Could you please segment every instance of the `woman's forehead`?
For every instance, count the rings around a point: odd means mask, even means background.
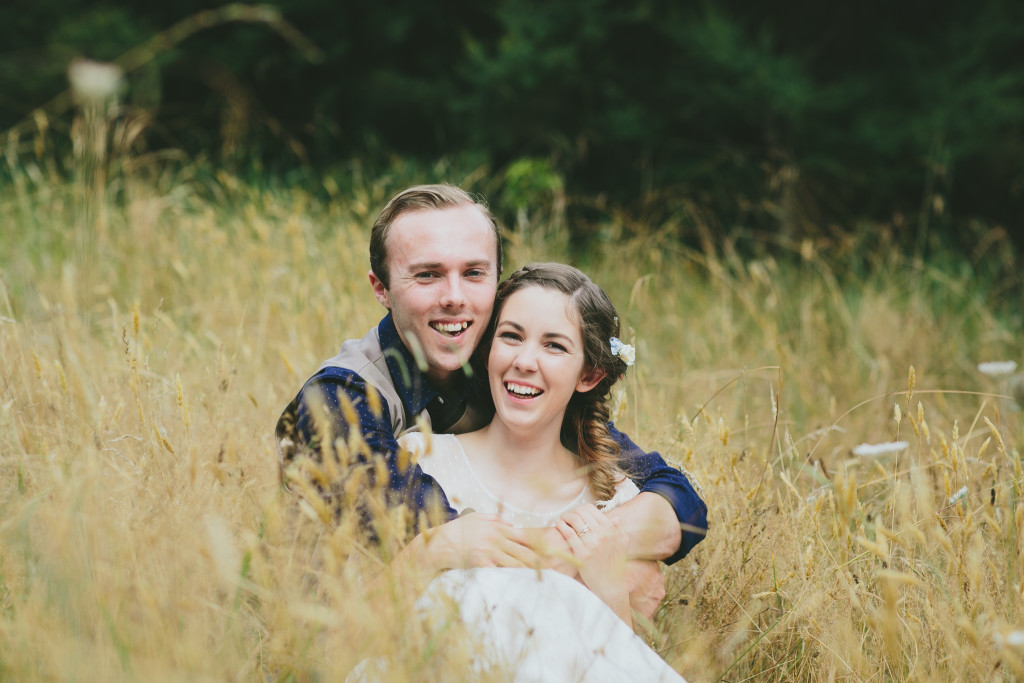
[[[520,317],[532,322],[567,323],[579,330],[579,315],[574,303],[574,298],[558,289],[532,283],[514,292],[505,299],[498,318],[499,323],[515,318],[518,323]]]

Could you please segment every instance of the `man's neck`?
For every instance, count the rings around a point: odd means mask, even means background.
[[[431,386],[439,393],[443,395],[447,395],[458,389],[460,385],[464,382],[465,376],[461,370],[449,371],[437,371],[431,370],[423,374]]]

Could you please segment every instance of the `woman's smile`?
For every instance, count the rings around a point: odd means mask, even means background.
[[[519,399],[531,399],[538,396],[543,393],[543,390],[525,383],[510,381],[504,381],[505,390],[514,398]]]

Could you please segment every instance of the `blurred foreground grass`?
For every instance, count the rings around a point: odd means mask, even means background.
[[[419,178],[392,177],[323,188],[254,189],[222,173],[201,184],[193,178],[122,176],[106,190],[90,181],[59,181],[33,167],[13,169],[0,204],[0,679],[20,680],[340,680],[358,660],[380,651],[398,661],[409,680],[433,680],[469,654],[469,639],[452,632],[442,641],[417,630],[399,596],[415,588],[395,585],[396,605],[368,604],[344,559],[353,540],[294,512],[293,500],[279,490],[272,424],[308,374],[346,338],[361,336],[382,314],[366,282],[368,226],[388,196]],[[977,279],[978,260],[939,251],[927,262],[905,257],[876,233],[763,249],[743,235],[695,251],[653,230],[642,239],[624,238],[613,224],[607,238],[576,259],[615,299],[639,359],[619,400],[619,427],[695,475],[710,506],[710,537],[668,572],[669,593],[651,638],[663,656],[690,680],[800,679],[977,680],[1024,677],[1022,446],[1021,380],[986,376],[977,371],[979,361],[1024,360],[1021,316],[1002,296],[1000,279]],[[569,260],[565,230],[542,222],[510,235],[506,272],[531,259]],[[858,443],[906,440],[907,449],[874,457],[853,455]],[[986,252],[1012,259],[1000,242]],[[472,178],[447,177],[472,189]]]

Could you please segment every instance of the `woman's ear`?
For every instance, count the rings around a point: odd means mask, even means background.
[[[575,388],[577,392],[584,393],[592,389],[602,380],[606,377],[607,373],[601,370],[594,368],[585,368]]]

